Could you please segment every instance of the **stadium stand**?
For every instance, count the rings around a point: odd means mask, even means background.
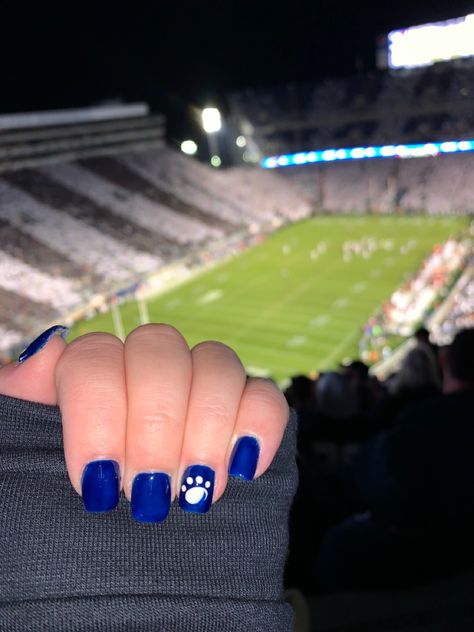
[[[214,217],[211,213],[207,211],[206,198],[202,204],[200,199],[193,199],[192,193],[181,188],[179,179],[176,183],[172,180],[168,183],[164,178],[162,183],[157,179],[150,176],[133,167],[134,163],[140,159],[134,154],[126,157],[132,162],[131,166],[122,160],[110,159],[96,159],[81,163],[87,168],[116,184],[122,183],[132,191],[141,192],[148,197],[158,203],[172,207],[177,212],[197,220],[205,224],[218,226],[228,233],[237,226],[231,221],[225,221],[218,217]]]
[[[25,191],[33,198],[40,203],[58,211],[98,230],[102,233],[127,246],[146,253],[157,253],[157,245],[150,232],[141,228],[127,218],[120,218],[105,206],[100,206],[96,204],[88,197],[65,185],[57,180],[53,182],[46,173],[35,170],[23,170],[4,175],[3,179],[18,189]]]
[[[73,110],[61,110],[48,112],[5,115],[0,115],[0,172],[34,167],[43,164],[56,163],[65,160],[73,160],[82,157],[100,155],[109,155],[126,150],[162,145],[164,136],[164,118],[158,115],[148,116],[148,107],[144,104],[133,104],[129,105],[106,106]]]
[[[90,168],[85,168],[79,164],[63,164],[44,168],[44,172],[55,181],[82,195],[86,195],[98,205],[109,209],[128,222],[129,218],[153,237],[153,248],[168,249],[173,255],[173,248],[168,248],[174,245],[174,254],[176,254],[176,244],[185,245],[211,238],[222,236],[221,231],[212,226],[208,226],[189,217],[178,213],[171,208],[153,201],[142,195],[129,190],[99,176]]]
[[[267,231],[292,219],[309,216],[313,206],[296,184],[290,187],[277,175],[249,169],[236,169],[221,173],[194,161],[163,145],[163,118],[146,116],[146,108],[125,108],[125,116],[119,117],[120,108],[112,108],[115,119],[104,118],[101,110],[56,113],[59,124],[54,125],[54,113],[0,117],[0,239],[0,286],[2,301],[0,353],[4,354],[20,345],[41,325],[61,316],[70,322],[71,314],[93,312],[95,308],[87,305],[106,305],[106,295],[125,296],[127,289],[146,277],[185,257],[193,267],[200,259],[199,251],[206,251],[206,260],[227,256],[241,247],[242,236],[261,230]],[[14,131],[8,129],[9,123],[18,126]]]
[[[471,214],[474,210],[474,156],[470,154],[456,155],[420,158],[359,161],[318,165],[308,165],[279,169],[278,173],[293,183],[298,184],[313,201],[318,212],[375,213],[384,213]]]
[[[112,279],[123,280],[132,275],[155,269],[162,261],[156,256],[140,252],[132,247],[121,243],[113,236],[102,232],[84,221],[80,214],[76,217],[70,215],[66,210],[54,208],[37,200],[32,195],[2,179],[0,183],[0,216],[53,249],[57,250],[80,265],[86,267],[91,267],[96,273]]]
[[[473,137],[472,103],[474,92],[472,67],[470,63],[459,64],[445,63],[406,73],[392,74],[386,71],[376,71],[347,78],[327,79],[318,84],[291,84],[274,89],[248,90],[231,96],[232,113],[243,134],[249,122],[253,131],[250,135],[265,156],[341,146],[353,146],[351,142],[359,138],[367,145],[444,140],[452,133],[457,137]]]
[[[430,324],[434,342],[439,345],[449,344],[457,331],[474,327],[474,257],[471,257],[470,262],[453,291],[439,311],[439,315],[435,315]]]

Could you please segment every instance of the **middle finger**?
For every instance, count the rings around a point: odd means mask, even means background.
[[[126,460],[124,482],[124,493],[131,502],[132,516],[142,522],[160,522],[165,519],[176,488],[177,469],[179,464],[192,372],[191,352],[183,336],[171,326],[162,324],[150,324],[136,328],[125,340],[125,363],[128,405],[127,417]]]

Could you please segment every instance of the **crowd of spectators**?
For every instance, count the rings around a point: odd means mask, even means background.
[[[471,104],[474,94],[473,65],[445,63],[405,73],[390,73],[386,71],[359,73],[347,78],[329,78],[317,83],[302,83],[235,93],[231,99],[232,112],[237,120],[249,122],[253,129],[253,138],[264,154],[270,155],[333,147],[336,138],[338,146],[376,145],[430,141],[473,137],[474,123]]]
[[[453,154],[433,157],[402,159],[382,159],[310,165],[278,169],[278,174],[283,176],[288,182],[298,185],[311,200],[318,210],[333,213],[424,213],[430,215],[472,214],[474,207],[474,156],[470,154]]]
[[[474,567],[472,531],[474,524],[474,463],[472,457],[474,434],[474,332],[472,328],[458,332],[449,346],[438,348],[430,341],[426,330],[420,330],[399,371],[382,382],[369,373],[368,367],[359,360],[341,366],[339,371],[320,374],[315,380],[302,375],[294,377],[285,394],[290,405],[297,410],[299,421],[298,454],[300,484],[292,515],[287,584],[299,587],[308,594],[332,591],[407,587]]]
[[[423,263],[419,272],[402,287],[394,292],[390,299],[384,306],[384,329],[390,333],[406,336],[412,333],[414,326],[421,321],[439,293],[447,287],[455,274],[463,268],[463,264],[470,253],[472,244],[464,241],[457,241],[453,237],[440,245],[434,246],[431,254]]]
[[[180,245],[187,245],[208,239],[222,236],[222,231],[211,225],[204,224],[191,217],[186,217],[171,208],[157,202],[97,175],[93,170],[87,168],[80,164],[70,163],[65,163],[42,169],[55,181],[82,195],[86,195],[98,205],[111,209],[114,213],[128,221],[132,219],[134,223],[150,232],[154,238],[155,248],[160,249],[164,247],[168,240]]]
[[[282,216],[288,220],[308,216],[311,212],[312,206],[296,185],[289,188],[274,175],[250,168],[237,168],[226,170],[209,170],[208,167],[196,161],[191,161],[181,154],[166,147],[121,157],[121,161],[130,168],[158,186],[189,203],[206,210],[208,214],[237,226],[248,226],[254,223],[271,225],[272,221]]]
[[[454,295],[451,303],[449,309],[440,322],[433,326],[433,336],[438,344],[444,344],[451,339],[455,332],[461,329],[474,327],[474,268],[471,266],[467,271],[466,275],[460,280],[461,282]]]
[[[402,286],[396,290],[378,313],[370,317],[365,326],[360,344],[360,353],[364,360],[377,361],[383,353],[391,336],[407,337],[413,334],[416,328],[441,301],[445,299],[454,283],[472,258],[472,240],[450,238],[446,242],[434,246],[431,253],[423,262],[417,273]],[[463,306],[467,306],[465,301],[460,295],[459,300]],[[461,327],[452,327],[450,334],[456,331]],[[461,319],[458,324],[465,326]]]
[[[155,269],[162,261],[158,256],[140,252],[69,214],[66,209],[56,209],[39,201],[27,192],[12,185],[4,180],[0,180],[0,217],[19,230],[26,233],[72,260],[80,266],[92,268],[97,274],[115,281],[124,281],[132,275]],[[28,278],[23,281],[28,284]]]

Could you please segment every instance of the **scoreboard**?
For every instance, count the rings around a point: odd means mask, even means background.
[[[474,13],[466,16],[446,21],[427,24],[393,31],[388,34],[388,66],[393,69],[407,69],[431,65],[437,62],[446,61],[474,56]]]

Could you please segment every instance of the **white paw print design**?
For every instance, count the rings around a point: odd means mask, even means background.
[[[185,483],[182,484],[181,490],[184,494],[186,502],[190,504],[195,505],[205,500],[209,494],[209,489],[211,486],[211,482],[207,480],[205,481],[203,477],[198,474],[194,479],[191,475],[187,477]]]

